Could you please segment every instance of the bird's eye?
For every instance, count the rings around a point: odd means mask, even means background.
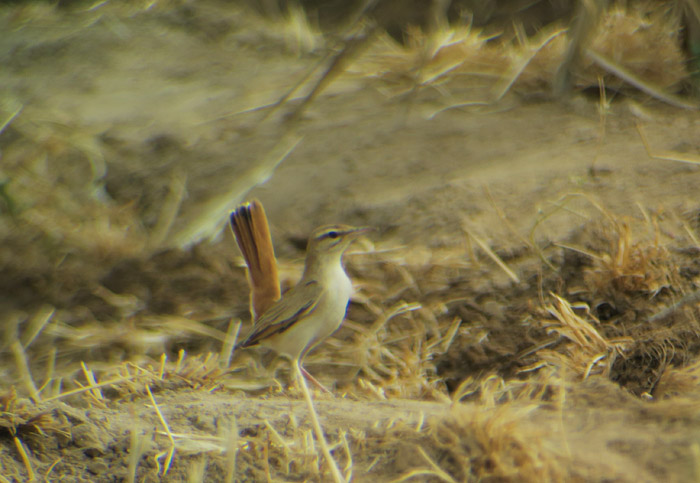
[[[327,236],[332,239],[336,239],[339,235],[336,231],[331,231],[327,233]]]

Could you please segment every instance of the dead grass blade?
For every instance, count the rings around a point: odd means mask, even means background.
[[[567,32],[567,29],[557,29],[551,32],[541,32],[536,39],[524,42],[524,52],[520,53],[520,58],[512,62],[508,71],[504,75],[502,81],[497,84],[493,91],[493,100],[496,102],[501,100],[510,89],[535,56],[546,46],[552,41],[563,34]]]
[[[462,225],[462,228],[468,236],[476,242],[479,246],[508,276],[515,284],[520,283],[519,278],[503,261],[481,238],[477,237],[469,227],[465,221]]]
[[[15,336],[14,340],[10,343],[10,350],[13,354],[17,370],[23,385],[25,389],[33,400],[36,402],[42,401],[40,395],[35,386],[30,369],[27,356],[21,343],[17,337]]]
[[[136,472],[139,464],[144,454],[150,450],[152,446],[152,440],[153,439],[142,433],[140,428],[135,425],[130,429],[130,442],[127,471],[127,483],[134,483],[137,481],[136,476]]]
[[[421,446],[416,446],[415,448],[424,460],[429,464],[430,468],[428,469],[416,469],[410,470],[400,477],[392,481],[392,483],[398,483],[409,480],[416,477],[433,476],[447,483],[458,483],[455,479],[439,467],[430,457]]]
[[[145,388],[161,423],[165,431],[170,442],[170,447],[167,453],[163,469],[163,476],[167,475],[176,449],[174,437],[164,417],[151,392],[149,385],[146,385]],[[159,459],[155,459],[158,464],[160,469]]]
[[[642,123],[636,123],[636,127],[648,156],[654,159],[674,161],[692,164],[700,164],[700,156],[689,154],[680,153],[672,151],[652,150],[650,144],[641,124]]]
[[[614,61],[604,54],[590,49],[585,49],[585,54],[599,66],[608,72],[613,74],[633,86],[659,100],[675,107],[694,110],[698,109],[698,105],[674,95],[665,92],[660,88],[645,80],[624,66]]]
[[[127,376],[113,379],[99,383],[95,384],[91,384],[86,386],[64,392],[51,397],[46,398],[41,401],[47,402],[61,399],[88,391],[92,391],[99,388],[117,384],[131,380],[135,376]]]
[[[86,364],[81,360],[81,367],[88,383],[92,388],[90,390],[90,394],[95,397],[96,400],[100,401],[104,400],[104,398],[100,388],[96,387],[97,383],[93,372],[87,368]]]
[[[35,477],[35,474],[30,460],[26,450],[23,443],[16,435],[13,439],[16,448],[21,458],[27,472],[28,481],[33,481]]]
[[[27,327],[22,336],[22,344],[25,349],[33,342],[51,320],[56,311],[55,307],[48,305],[44,305],[30,318]]]

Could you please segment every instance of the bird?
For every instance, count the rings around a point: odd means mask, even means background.
[[[367,227],[359,227],[337,224],[322,226],[313,231],[308,240],[303,274],[299,282],[263,313],[255,322],[251,333],[236,348],[246,348],[259,345],[271,349],[293,362],[304,376],[325,391],[328,390],[303,368],[302,361],[307,353],[339,328],[344,319],[349,301],[353,291],[352,283],[345,271],[342,262],[344,252],[356,238],[371,229]]]

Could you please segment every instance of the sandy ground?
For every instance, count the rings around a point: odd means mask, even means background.
[[[305,235],[319,224],[336,222],[377,227],[377,232],[347,261],[359,291],[349,310],[349,322],[306,366],[333,389],[333,396],[316,393],[317,409],[341,468],[356,481],[580,480],[597,481],[695,481],[698,477],[697,356],[700,340],[695,311],[645,332],[648,317],[695,290],[698,278],[698,165],[650,157],[640,137],[640,126],[654,151],[699,156],[700,117],[696,111],[672,108],[632,90],[616,95],[601,117],[599,98],[573,94],[564,101],[512,91],[501,102],[437,112],[474,94],[472,90],[426,88],[414,96],[394,96],[381,82],[346,74],[327,88],[291,128],[284,116],[300,102],[293,99],[276,111],[258,108],[274,103],[322,60],[322,46],[310,52],[279,26],[216,1],[202,4],[64,11],[41,5],[7,7],[1,13],[0,81],[4,115],[18,113],[0,135],[8,197],[3,196],[3,306],[8,336],[3,351],[3,391],[15,385],[20,396],[3,395],[5,419],[0,419],[0,473],[5,481],[27,481],[29,471],[55,481],[200,481],[238,480],[329,481],[298,392],[239,374],[258,365],[251,356],[229,372],[205,358],[208,350],[219,351],[230,317],[246,319],[248,288],[230,232],[221,230],[227,212],[244,196],[258,198],[265,206],[286,284],[298,276]],[[386,339],[398,356],[377,356],[396,371],[384,373],[346,347],[393,306],[416,302],[426,309],[418,319],[399,314],[397,324],[421,324],[425,341],[448,341],[442,351],[405,346],[390,328]],[[549,292],[589,306],[609,346],[582,356],[551,334],[576,339],[563,329],[552,329]],[[30,403],[22,357],[39,385],[52,359],[56,366],[36,405]],[[120,381],[68,397],[60,394],[87,382],[81,359],[104,381]],[[31,326],[46,305],[58,310],[32,347]],[[517,281],[494,263],[478,240],[513,270]],[[173,364],[183,347],[192,365],[189,371]],[[628,241],[632,261],[615,262]],[[164,419],[160,419],[145,387],[149,387]],[[18,329],[25,355],[12,342]],[[169,362],[159,370],[159,355],[165,350]],[[410,363],[428,372],[411,373]]]

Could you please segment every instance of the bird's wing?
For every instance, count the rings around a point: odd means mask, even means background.
[[[250,347],[271,336],[285,331],[302,318],[313,312],[317,306],[322,294],[322,289],[318,281],[301,282],[287,293],[263,314],[256,322],[250,335],[236,347]]]

